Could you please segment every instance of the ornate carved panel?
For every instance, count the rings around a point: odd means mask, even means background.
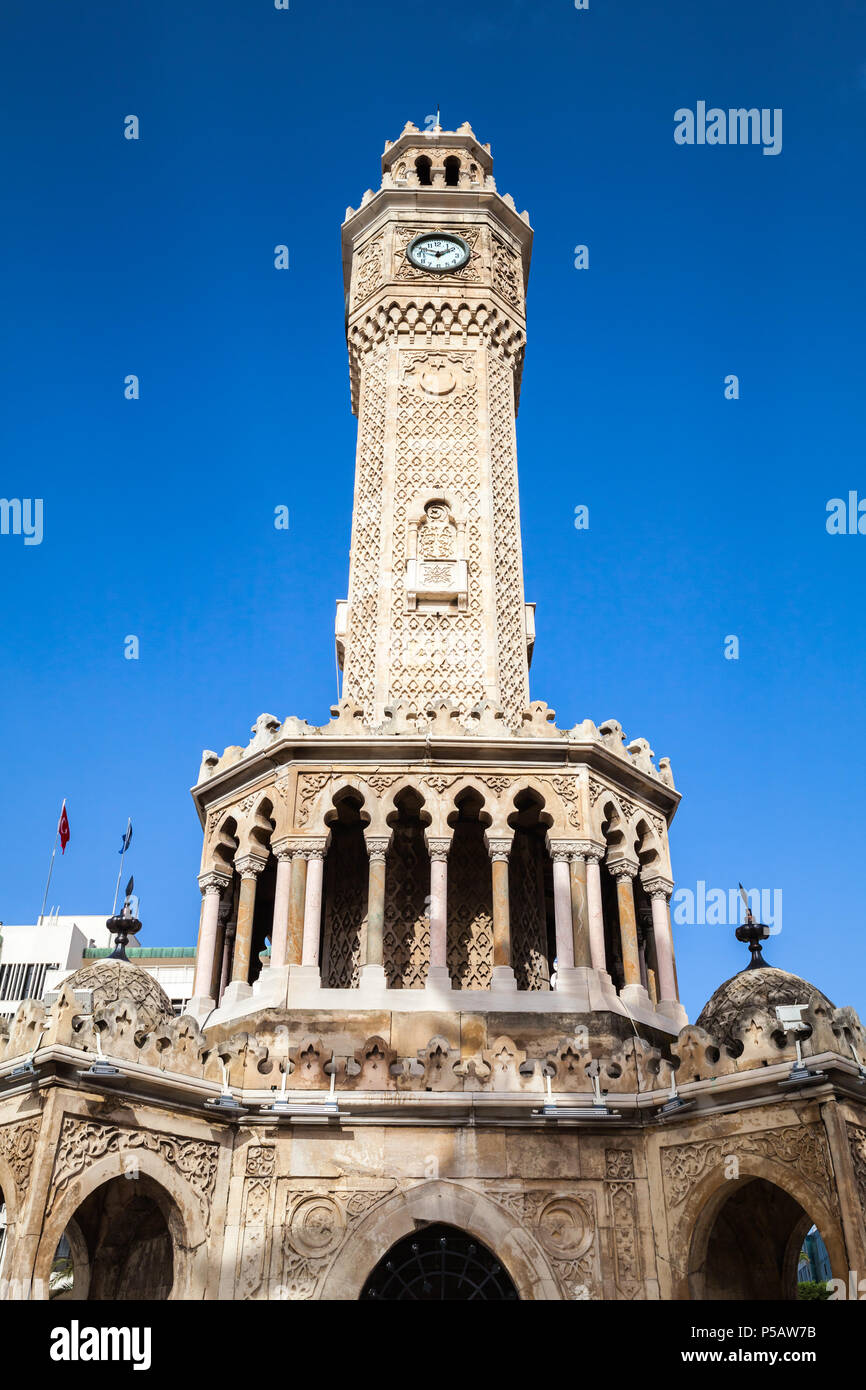
[[[380,233],[369,240],[358,253],[353,270],[353,307],[357,307],[364,299],[382,284],[384,280],[383,253],[384,233]]]
[[[17,1190],[19,1201],[23,1201],[28,1191],[35,1148],[41,1121],[38,1116],[16,1124],[8,1124],[0,1128],[0,1154],[12,1170]]]
[[[455,830],[448,861],[448,903],[447,908],[448,942],[447,963],[454,989],[489,989],[493,962],[492,889],[490,864],[480,822],[460,822]]]
[[[728,1156],[753,1154],[791,1166],[829,1205],[836,1205],[829,1155],[822,1132],[814,1125],[784,1127],[755,1134],[737,1134],[719,1141],[704,1141],[665,1147],[660,1156],[669,1208],[674,1209],[683,1203],[696,1183],[713,1167],[721,1167]]]
[[[71,1116],[63,1119],[54,1165],[46,1212],[50,1212],[67,1186],[93,1162],[107,1154],[127,1154],[133,1169],[136,1151],[146,1150],[156,1154],[172,1166],[180,1177],[189,1185],[198,1201],[206,1227],[210,1224],[217,1169],[219,1145],[208,1141],[179,1138],[162,1132],[140,1129],[132,1129]]]
[[[866,1220],[866,1129],[852,1125],[848,1125],[848,1137],[851,1150],[856,1182],[862,1210]]]
[[[500,698],[506,721],[512,728],[519,728],[523,711],[528,702],[528,674],[525,637],[517,492],[516,451],[514,429],[513,375],[508,365],[492,355],[489,360],[489,405],[493,498],[493,532],[496,547],[495,582],[495,610]]]
[[[352,567],[350,579],[348,633],[346,648],[344,694],[362,704],[368,718],[372,718],[374,706],[379,579],[382,545],[382,502],[386,399],[387,347],[368,359],[363,373],[361,415],[357,460],[357,491],[352,534]]]
[[[368,858],[361,828],[333,826],[332,842],[327,856],[324,887],[325,907],[322,953],[322,982],[325,987],[345,989],[358,986],[362,961],[362,946],[367,917],[368,879]]]
[[[478,412],[477,361],[475,353],[422,353],[403,351],[400,356],[402,379],[399,387],[394,492],[390,669],[390,699],[407,701],[422,709],[435,698],[450,698],[464,714],[484,697],[483,600],[481,589],[482,536],[479,505],[481,486],[478,455]],[[412,498],[438,495],[445,489],[452,505],[466,517],[465,556],[468,567],[468,590],[465,609],[408,612],[405,584],[408,507]],[[418,388],[437,366],[447,370],[455,385],[443,396],[428,394]]]
[[[485,1194],[493,1198],[533,1234],[546,1253],[565,1297],[569,1299],[590,1299],[598,1296],[599,1272],[595,1198],[591,1192],[571,1189],[535,1188],[520,1190],[488,1188]]]
[[[423,988],[426,981],[430,948],[429,921],[429,898],[430,884],[429,863],[420,824],[396,826],[387,861],[384,930],[383,936],[384,962],[388,988]]]
[[[634,1186],[634,1156],[629,1150],[607,1149],[605,1157],[605,1190],[612,1233],[612,1248],[614,1280],[618,1296],[629,1301],[642,1296],[644,1289],[641,1271],[638,1222]]]
[[[519,990],[540,990],[549,988],[549,971],[547,953],[547,933],[543,865],[544,850],[540,840],[533,836],[516,831],[509,856],[509,895],[512,947],[512,962]]]
[[[394,1190],[394,1183],[382,1188],[316,1191],[285,1185],[280,1202],[282,1208],[278,1245],[272,1256],[273,1284],[270,1297],[289,1300],[309,1300],[315,1298],[323,1276],[339,1250],[360,1220],[378,1203]]]

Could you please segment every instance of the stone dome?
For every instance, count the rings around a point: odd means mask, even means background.
[[[736,1040],[737,1025],[759,1010],[772,1015],[777,1005],[788,1004],[808,1004],[812,1009],[819,1007],[831,1014],[834,1010],[834,1005],[816,986],[785,970],[766,965],[755,969],[746,968],[727,980],[716,989],[696,1020],[696,1026],[702,1028],[719,1042],[731,1046]]]
[[[110,958],[87,960],[79,969],[62,981],[60,988],[70,987],[76,991],[89,990],[93,993],[92,1004],[93,1012],[124,1001],[131,1001],[137,1009],[139,1020],[146,1029],[152,1030],[175,1014],[170,1000],[162,988],[147,971],[132,963]]]

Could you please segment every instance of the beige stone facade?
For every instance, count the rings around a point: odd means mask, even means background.
[[[411,1293],[400,1271],[404,1240],[436,1242],[437,1269],[453,1248],[484,1298],[597,1300],[792,1297],[801,1237],[816,1222],[839,1280],[866,1268],[866,1039],[856,1015],[783,970],[748,970],[724,984],[692,1027],[679,1000],[668,902],[674,885],[667,832],[680,800],[668,761],[612,720],[558,729],[554,711],[528,694],[535,614],[523,591],[514,422],[526,336],[525,299],[532,235],[527,217],[494,187],[491,152],[469,130],[420,132],[410,125],[383,155],[381,187],[348,212],[343,233],[352,398],[359,424],[348,598],[338,603],[336,632],[344,694],[325,725],[261,714],[247,744],[205,753],[193,795],[203,830],[195,994],[186,1017],[175,1020],[132,965],[110,963],[87,979],[71,978],[51,1003],[23,1005],[0,1044],[0,1187],[8,1221],[0,1275],[4,1297],[314,1299],[440,1297],[433,1273]],[[803,1004],[805,1071],[776,1008]],[[456,1274],[441,1297],[471,1296]]]

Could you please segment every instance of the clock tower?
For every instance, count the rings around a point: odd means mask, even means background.
[[[396,705],[422,716],[433,703],[447,701],[465,722],[473,710],[490,707],[509,729],[518,729],[529,699],[528,670],[534,634],[533,606],[524,602],[515,435],[515,422],[525,341],[525,301],[532,237],[528,216],[495,189],[489,145],[480,145],[467,122],[456,131],[420,130],[409,122],[397,140],[384,147],[381,188],[365,193],[359,210],[348,209],[342,231],[352,402],[359,421],[348,599],[338,603],[336,633],[346,699],[357,704],[374,726]]]

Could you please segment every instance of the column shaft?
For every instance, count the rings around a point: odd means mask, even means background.
[[[574,968],[574,952],[570,872],[568,860],[564,854],[553,854],[553,883],[556,945],[558,969]]]
[[[303,855],[295,853],[292,862],[287,933],[287,951],[286,960],[289,965],[300,965],[302,961],[307,874],[307,859]]]
[[[575,967],[590,967],[592,963],[589,930],[589,919],[587,885],[587,865],[583,855],[576,854],[571,857],[570,867],[573,951]]]
[[[616,878],[617,896],[620,924],[620,935],[625,985],[642,985],[632,878],[627,874],[619,874]]]
[[[674,966],[673,945],[668,903],[666,895],[661,893],[654,893],[651,897],[651,905],[655,948],[658,967],[658,984],[659,992],[661,1000],[678,1000],[678,994]]]
[[[509,865],[507,857],[493,858],[492,867],[492,895],[494,951],[494,967],[501,966],[510,968],[512,964],[512,949],[510,923],[509,890]]]
[[[287,962],[288,934],[289,926],[290,886],[292,871],[292,862],[290,854],[282,851],[277,857],[277,867],[271,943],[271,967],[283,967]]]
[[[303,927],[302,965],[307,966],[318,967],[319,963],[320,935],[324,858],[323,852],[317,851],[312,853],[308,863],[306,879],[305,905]]]
[[[590,948],[592,968],[598,971],[606,971],[606,958],[600,870],[600,863],[598,857],[590,856],[586,862],[587,890]]]
[[[242,874],[240,889],[232,977],[232,981],[247,984],[249,979],[253,924],[257,881],[256,874]]]
[[[218,916],[220,900],[220,890],[215,887],[208,887],[203,897],[201,926],[197,951],[193,995],[197,997],[212,997],[216,967],[216,955],[218,931]]]
[[[443,856],[431,857],[430,870],[431,881],[430,906],[430,968],[445,967],[447,963],[447,858]]]
[[[369,868],[366,949],[365,964],[375,966],[383,966],[384,962],[383,943],[386,877],[386,860],[384,855],[371,854]]]

